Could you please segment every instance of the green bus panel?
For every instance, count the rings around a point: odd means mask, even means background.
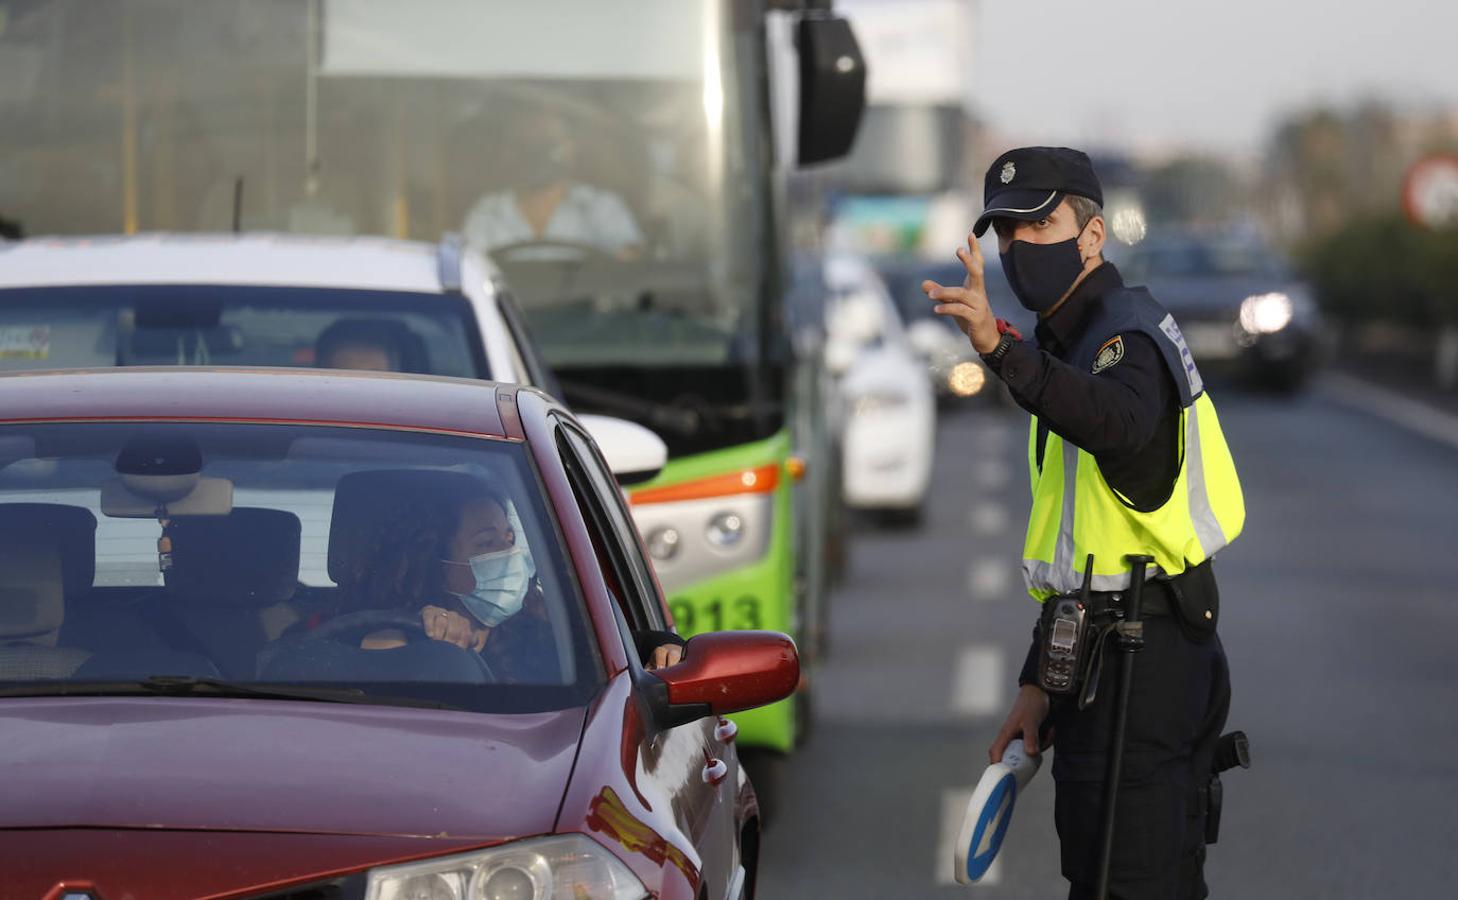
[[[678,632],[686,637],[713,630],[775,630],[800,640],[793,553],[794,529],[793,483],[783,469],[791,448],[788,430],[763,441],[673,461],[647,488],[681,483],[715,475],[773,464],[780,466],[780,481],[773,495],[772,535],[765,555],[753,563],[673,590],[667,596]],[[731,716],[740,727],[739,744],[760,747],[788,752],[797,742],[796,696],[778,703]]]

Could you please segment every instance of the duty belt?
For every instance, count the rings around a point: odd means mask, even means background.
[[[1140,609],[1141,616],[1171,616],[1173,612],[1172,605],[1173,599],[1169,582],[1161,579],[1151,579],[1145,582]],[[1090,595],[1090,611],[1095,618],[1110,621],[1124,618],[1125,592],[1095,592]]]
[[[1096,630],[1097,636],[1091,643],[1090,655],[1082,671],[1082,678],[1077,693],[1077,707],[1080,711],[1092,703],[1097,696],[1103,665],[1104,653],[1117,623],[1124,618],[1126,592],[1096,592],[1089,595],[1088,603],[1092,628]],[[1140,605],[1140,617],[1167,617],[1173,614],[1173,595],[1168,581],[1151,579],[1145,582]]]

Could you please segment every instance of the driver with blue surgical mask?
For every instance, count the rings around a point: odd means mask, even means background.
[[[419,608],[426,636],[484,654],[493,667],[516,679],[532,681],[549,673],[550,656],[540,651],[552,643],[545,602],[531,551],[519,537],[523,531],[512,502],[484,489],[474,496],[460,498],[441,553],[426,565],[435,569],[424,584],[429,601]],[[682,656],[681,638],[665,631],[636,636],[647,668],[674,665]],[[405,636],[396,629],[387,629],[368,634],[361,643],[363,649],[389,649],[405,645]]]

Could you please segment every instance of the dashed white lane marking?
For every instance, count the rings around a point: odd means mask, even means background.
[[[1458,416],[1383,387],[1342,373],[1328,372],[1322,378],[1326,392],[1339,401],[1454,448],[1458,448]]]
[[[955,662],[952,685],[951,708],[959,715],[977,717],[992,715],[1000,710],[1003,701],[1004,655],[1001,648],[991,645],[977,645],[963,648]]]
[[[934,868],[937,885],[956,885],[954,870],[957,840],[967,805],[973,792],[973,788],[949,788],[943,790],[941,800],[941,819]],[[972,887],[991,886],[1000,883],[1001,857],[995,859],[982,880]]]
[[[973,505],[968,512],[968,524],[974,536],[981,537],[992,537],[1006,533],[1009,525],[1009,514],[1006,506],[996,502],[982,501]]]
[[[1008,560],[999,558],[979,558],[973,560],[969,565],[967,577],[967,590],[973,599],[979,601],[993,601],[1005,598],[1011,590],[1013,573]]]

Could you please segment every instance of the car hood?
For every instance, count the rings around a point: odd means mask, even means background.
[[[0,828],[90,827],[192,829],[502,839],[551,831],[571,771],[586,711],[582,709],[514,715],[264,700],[169,698],[28,698],[3,700],[4,735],[0,759]]]

